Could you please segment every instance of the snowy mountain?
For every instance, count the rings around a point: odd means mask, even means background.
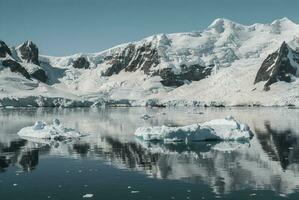
[[[37,46],[29,41],[15,48],[8,48],[5,43],[1,41],[0,52],[0,104],[4,106],[86,106],[107,104],[112,105],[124,104],[128,106],[141,105],[169,106],[173,105],[208,106],[229,106],[252,105],[274,106],[299,105],[298,56],[297,48],[299,47],[299,25],[284,17],[269,24],[255,24],[248,26],[243,25],[224,19],[216,19],[206,30],[195,32],[167,34],[159,34],[134,42],[120,45],[98,53],[80,54],[64,57],[55,57],[39,55]]]

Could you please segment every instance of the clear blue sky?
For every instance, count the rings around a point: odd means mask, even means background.
[[[156,33],[168,33],[201,30],[207,27],[215,18],[224,17],[243,24],[251,24],[255,22],[267,23],[279,18],[287,17],[299,24],[299,0],[0,0],[0,40],[4,40],[9,45],[16,45],[24,41],[29,39],[35,42],[39,47],[42,54],[55,55],[67,55],[79,52],[96,52],[124,42],[134,41]]]

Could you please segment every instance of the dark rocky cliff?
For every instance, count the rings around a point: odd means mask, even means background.
[[[297,70],[298,70],[296,66],[294,66],[294,63],[298,63],[299,66],[299,53],[294,50],[290,47],[289,47],[287,43],[283,42],[280,48],[276,51],[268,56],[262,64],[258,72],[257,73],[254,83],[255,84],[262,81],[265,81],[265,90],[269,90],[270,89],[270,85],[276,82],[281,81],[290,82],[292,81],[292,77],[296,75]]]

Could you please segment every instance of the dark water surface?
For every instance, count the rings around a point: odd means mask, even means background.
[[[231,199],[299,199],[299,110],[282,108],[227,109],[182,109],[109,108],[105,109],[0,109],[0,199],[7,200],[82,199],[84,194],[93,194],[92,199],[212,199],[218,198]],[[187,144],[180,143],[176,144],[146,143],[135,139],[133,134],[138,126],[167,125],[171,126],[186,125],[224,117],[231,115],[242,122],[247,123],[254,132],[254,137],[249,143],[227,142],[202,142]],[[90,135],[79,140],[63,142],[54,142],[22,139],[16,133],[23,127],[33,125],[36,120],[44,120],[50,124],[54,117],[60,119],[66,127],[74,128]],[[152,117],[146,121],[140,118],[145,113]]]

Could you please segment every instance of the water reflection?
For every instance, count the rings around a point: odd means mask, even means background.
[[[27,140],[21,139],[15,136],[20,123],[4,125],[3,130],[12,130],[12,134],[0,134],[0,171],[4,172],[9,166],[18,166],[25,171],[31,171],[38,167],[40,157],[46,155],[80,159],[103,160],[116,168],[134,170],[153,178],[176,180],[197,184],[208,184],[216,194],[223,194],[244,189],[261,190],[272,190],[279,193],[291,194],[299,187],[299,157],[298,130],[297,123],[292,123],[294,118],[291,113],[290,118],[278,117],[281,113],[266,115],[271,117],[257,119],[256,114],[240,111],[239,116],[255,131],[255,136],[250,143],[228,142],[205,142],[185,144],[184,143],[168,144],[143,142],[132,137],[132,133],[141,123],[154,125],[163,123],[180,124],[187,124],[192,123],[190,114],[183,116],[178,114],[176,119],[172,112],[160,118],[159,111],[155,112],[157,117],[150,121],[142,121],[139,114],[131,110],[114,110],[109,112],[100,111],[96,118],[95,113],[81,111],[77,114],[71,113],[59,114],[63,117],[71,116],[70,121],[81,130],[87,130],[93,134],[78,141],[58,142]],[[233,111],[220,110],[216,111],[205,111],[205,116],[192,116],[192,121],[203,121],[219,115],[225,115]],[[29,120],[21,114],[16,114],[21,120],[21,124],[32,124],[36,116]],[[87,116],[81,120],[82,112]],[[12,117],[8,113],[5,119]],[[293,113],[296,117],[299,113]],[[84,120],[84,124],[78,123]]]
[[[37,149],[30,149],[23,152],[22,153],[19,160],[18,159],[18,163],[22,166],[23,170],[27,171],[31,171],[32,170],[38,165],[39,157],[39,150]]]
[[[260,130],[257,127],[255,130],[257,134],[257,137],[262,146],[263,150],[267,153],[272,160],[280,162],[281,167],[285,170],[286,170],[289,165],[293,163],[298,163],[299,159],[299,155],[298,142],[299,137],[295,134],[295,131],[290,128],[282,130],[276,130],[271,127],[271,123],[267,120],[264,124],[265,129],[264,131]]]
[[[26,145],[27,141],[22,139],[17,139],[19,140],[12,141],[7,144],[5,144],[0,141],[0,172],[4,172],[6,168],[17,163],[18,163],[18,158],[23,147]]]
[[[0,172],[3,172],[5,168],[7,168],[9,165],[8,161],[7,161],[5,156],[0,156]]]

